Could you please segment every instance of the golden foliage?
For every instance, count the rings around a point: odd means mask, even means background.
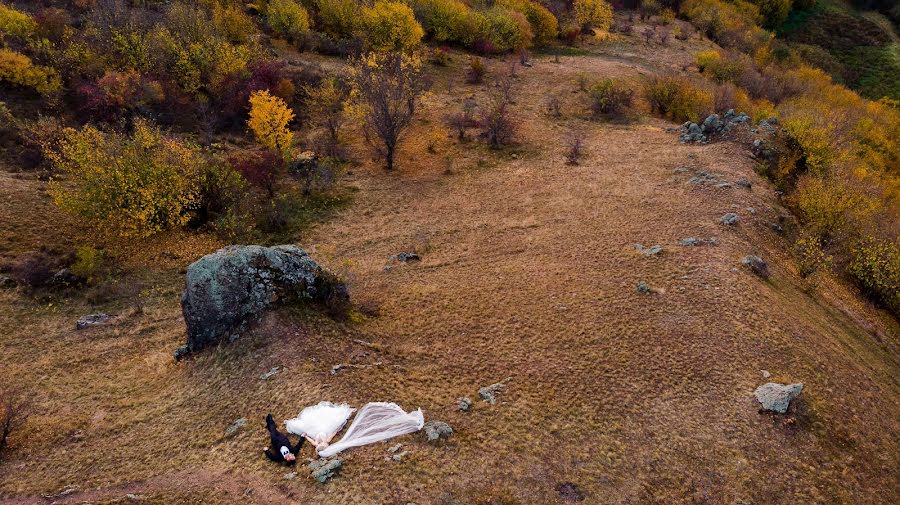
[[[555,16],[546,8],[540,4],[531,0],[497,0],[496,5],[518,12],[524,15],[528,21],[533,34],[534,42],[538,44],[545,44],[555,39],[558,34],[558,22]]]
[[[611,6],[603,0],[575,0],[573,6],[574,15],[577,22],[583,29],[597,29],[603,31],[608,30],[611,25],[613,17],[613,11]]]
[[[389,0],[379,0],[371,7],[363,7],[360,19],[360,33],[369,48],[376,51],[409,50],[419,45],[424,34],[424,30],[415,18],[412,9],[407,5],[401,2]]]
[[[212,19],[218,33],[233,43],[245,43],[249,36],[257,32],[256,24],[250,16],[244,13],[242,9],[233,4],[223,5],[217,3],[213,5],[212,15]]]
[[[318,29],[332,37],[339,39],[351,37],[355,30],[358,22],[360,6],[355,0],[315,0],[317,12]]]
[[[861,286],[872,294],[896,315],[900,314],[900,238],[881,240],[868,238],[857,245],[853,250],[853,256],[849,269],[850,273]]]
[[[273,96],[266,90],[260,90],[250,94],[250,110],[248,124],[256,140],[262,146],[286,157],[293,141],[293,133],[286,127],[294,118],[294,113],[281,98]]]
[[[16,10],[0,2],[0,42],[5,37],[29,38],[36,32],[37,24],[31,16],[23,12]]]
[[[30,58],[24,55],[8,49],[0,48],[0,81],[5,81],[14,85],[31,88],[43,95],[49,95],[61,89],[62,81],[56,70],[50,67],[34,65]]]
[[[164,135],[156,126],[146,120],[136,120],[131,136],[115,132],[103,132],[89,125],[79,130],[67,128],[59,144],[45,153],[59,172],[68,176],[64,181],[55,179],[51,181],[50,192],[54,201],[60,208],[93,222],[102,230],[112,231],[126,237],[147,236],[163,230],[185,225],[189,221],[191,212],[199,202],[199,174],[204,162],[199,150],[194,146]]]
[[[282,36],[290,38],[295,38],[301,35],[310,28],[310,20],[309,15],[305,8],[295,0],[270,0],[266,12],[268,25],[274,32]]]
[[[712,111],[713,105],[713,97],[710,92],[693,84],[690,80],[677,76],[652,77],[645,86],[645,95],[653,111],[662,116],[678,122],[689,121],[698,122],[704,116]]]

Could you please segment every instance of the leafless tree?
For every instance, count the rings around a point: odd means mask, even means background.
[[[30,412],[30,406],[21,391],[12,389],[0,391],[0,457],[6,448],[10,435],[24,424]]]
[[[476,105],[474,97],[469,97],[464,100],[461,111],[451,115],[447,118],[447,125],[457,133],[457,136],[460,141],[465,141],[468,129],[477,126],[478,124],[474,117],[474,112]]]
[[[421,63],[414,59],[401,53],[385,53],[363,57],[355,62],[352,77],[357,100],[364,110],[363,121],[363,132],[366,139],[384,161],[388,170],[393,170],[397,147],[405,130],[409,127],[424,92],[429,88],[430,82],[422,72]]]
[[[567,138],[567,149],[565,157],[568,165],[578,165],[580,160],[583,155],[584,147],[584,138],[579,132],[571,132]]]
[[[479,123],[481,128],[481,135],[488,143],[493,148],[499,148],[512,143],[516,128],[516,125],[510,111],[510,102],[504,93],[494,93],[490,100],[488,105],[482,112]]]

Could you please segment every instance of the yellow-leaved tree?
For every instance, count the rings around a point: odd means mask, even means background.
[[[613,11],[611,6],[603,0],[575,0],[573,7],[575,18],[583,32],[595,29],[604,30],[608,30],[611,25],[613,18]]]
[[[102,231],[111,231],[125,237],[147,236],[166,229],[186,225],[200,201],[200,178],[204,160],[199,148],[163,134],[154,124],[144,119],[137,119],[130,135],[118,132],[105,132],[88,125],[79,130],[66,128],[58,145],[46,148],[45,153],[59,172],[67,176],[65,181],[51,180],[50,193],[58,206],[95,224]]]
[[[293,141],[293,133],[286,127],[295,116],[293,112],[282,99],[271,95],[268,90],[260,90],[252,93],[250,97],[250,109],[248,125],[252,131],[257,142],[264,147],[287,157]]]
[[[373,7],[363,9],[360,21],[360,31],[369,48],[376,51],[409,50],[419,45],[424,34],[424,30],[417,21],[411,8],[403,2],[387,0],[380,0],[375,2]]]

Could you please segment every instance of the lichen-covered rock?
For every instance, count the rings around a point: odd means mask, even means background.
[[[737,224],[740,220],[739,216],[735,213],[727,213],[720,219],[720,223],[727,226],[732,226]]]
[[[752,255],[744,256],[741,261],[743,265],[747,267],[755,274],[763,279],[767,279],[770,274],[766,261],[758,256]]]
[[[453,430],[447,423],[440,421],[430,421],[425,423],[423,429],[428,442],[435,442],[441,439],[447,439],[453,434]]]
[[[636,290],[637,288],[638,293],[644,294],[648,294],[652,292],[652,288],[644,281],[640,281],[638,284]]]
[[[663,249],[661,245],[654,245],[650,247],[646,247],[639,243],[635,243],[634,246],[636,251],[640,253],[645,256],[654,256],[660,253]]]
[[[496,397],[506,386],[504,383],[500,382],[479,389],[479,397],[484,401],[486,401],[492,404],[496,403]]]
[[[283,245],[271,247],[250,245],[246,246],[228,246],[193,263],[187,268],[185,289],[182,298],[182,308],[187,329],[188,352],[195,352],[234,333],[240,325],[277,302],[304,300],[344,303],[350,300],[345,285],[326,272],[301,249],[293,245]]]
[[[311,471],[310,477],[323,484],[334,476],[342,466],[342,460],[337,458],[333,459],[320,459],[312,461],[308,465]]]
[[[721,131],[723,127],[723,123],[720,118],[718,114],[711,114],[705,118],[702,125],[702,129],[703,133],[707,135]]]
[[[787,412],[791,401],[795,399],[802,391],[803,387],[802,383],[786,385],[775,383],[766,383],[755,390],[754,395],[761,405],[763,410],[771,411],[783,414]]]
[[[247,426],[248,420],[245,418],[239,418],[226,428],[224,435],[227,438],[233,437]]]
[[[467,397],[463,397],[458,399],[458,408],[460,411],[467,412],[472,408],[473,403],[471,399]]]
[[[108,322],[111,318],[108,314],[102,313],[98,313],[94,314],[91,314],[79,317],[76,323],[76,330],[82,330],[90,327],[103,325]]]

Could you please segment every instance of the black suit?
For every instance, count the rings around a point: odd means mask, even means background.
[[[294,465],[295,461],[291,462],[286,461],[281,449],[284,448],[296,457],[305,441],[302,436],[295,447],[291,445],[288,437],[278,431],[276,424],[271,414],[266,416],[266,424],[270,437],[271,447],[264,450],[265,455],[271,460],[275,462],[283,462]]]

